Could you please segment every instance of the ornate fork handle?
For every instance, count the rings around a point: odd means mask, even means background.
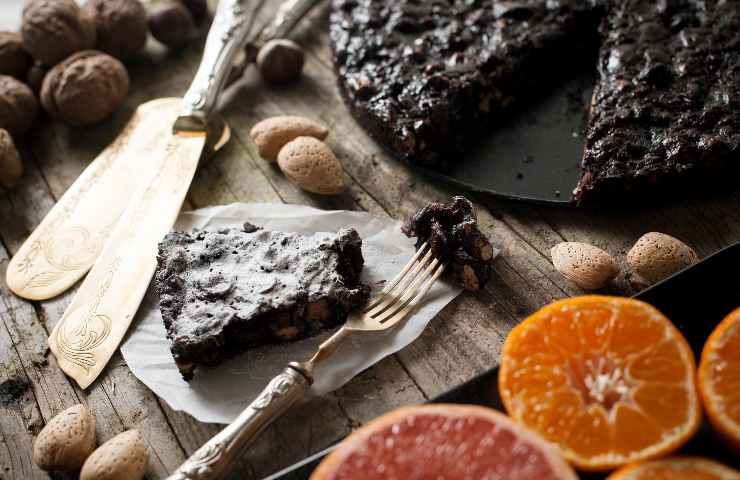
[[[251,405],[240,414],[238,418],[200,448],[177,469],[167,480],[213,480],[221,478],[233,470],[233,465],[245,447],[251,443],[272,421],[280,416],[300,399],[308,389],[312,381],[300,367],[291,365],[273,379]]]

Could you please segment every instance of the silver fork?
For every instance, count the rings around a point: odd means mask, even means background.
[[[304,396],[313,382],[313,375],[318,363],[328,361],[351,332],[376,332],[390,329],[406,318],[426,295],[448,264],[434,257],[428,244],[424,243],[399,273],[385,287],[382,292],[368,302],[362,311],[351,314],[344,325],[321,345],[310,360],[302,362],[291,362],[282,373],[272,379],[265,389],[234,421],[195,452],[167,480],[209,480],[222,478],[231,470],[234,463],[244,449],[271,423],[279,417]]]

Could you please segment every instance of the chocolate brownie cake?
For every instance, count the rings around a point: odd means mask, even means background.
[[[304,235],[263,230],[246,223],[244,229],[224,229],[216,231],[197,231],[193,234],[174,232],[168,234],[160,244],[155,279],[160,301],[160,308],[175,361],[184,378],[190,380],[197,365],[213,366],[254,346],[294,340],[317,334],[321,330],[344,322],[350,310],[366,303],[370,289],[359,281],[364,261],[361,250],[362,240],[354,229],[343,229],[335,234]]]
[[[402,230],[408,237],[417,238],[417,248],[428,241],[436,258],[449,261],[449,268],[458,282],[468,291],[478,291],[489,280],[494,251],[491,244],[479,229],[473,204],[466,198],[458,196],[445,204],[437,202],[431,203],[421,209],[402,226]]]
[[[696,184],[740,167],[740,1],[665,1],[621,0],[611,8],[602,26],[603,43],[599,58],[599,79],[592,99],[591,116],[587,126],[585,151],[582,164],[584,172],[576,193],[577,198],[616,196],[628,189],[636,190],[681,184]]]
[[[557,85],[577,68],[592,64],[598,56],[599,77],[586,130],[586,141],[582,165],[584,172],[576,193],[578,198],[618,195],[629,189],[686,176],[721,171],[740,155],[738,92],[740,85],[740,2],[720,0],[513,0],[384,0],[333,0],[331,38],[341,91],[356,118],[377,139],[403,160],[438,169],[455,160],[496,121],[505,121],[507,108]]]

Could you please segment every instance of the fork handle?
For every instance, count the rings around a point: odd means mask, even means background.
[[[232,469],[234,463],[244,449],[263,432],[265,428],[303,397],[309,388],[313,380],[309,373],[296,364],[291,364],[272,380],[256,399],[230,424],[191,455],[167,480],[212,480],[224,478]]]

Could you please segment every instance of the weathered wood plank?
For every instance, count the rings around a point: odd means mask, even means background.
[[[80,401],[87,403],[98,419],[98,440],[102,442],[128,428],[139,428],[149,443],[151,458],[149,465],[149,474],[157,476],[162,476],[181,462],[184,456],[153,394],[131,375],[126,367],[116,368],[121,363],[120,354],[116,354],[103,375],[86,393],[71,384],[56,366],[53,357],[44,365],[37,352],[46,352],[46,340],[49,332],[61,317],[75,291],[71,291],[56,299],[45,302],[27,302],[11,296],[13,303],[23,306],[25,312],[35,312],[24,324],[16,323],[11,328],[18,336],[19,352],[24,353],[22,360],[27,360],[26,368],[35,391],[44,392],[41,414],[46,421],[59,411]],[[12,192],[0,198],[0,219],[5,227],[1,233],[3,242],[11,254],[15,252],[31,230],[43,217],[54,201],[44,181],[32,162],[27,162],[30,166],[21,184]],[[113,383],[123,387],[114,392]],[[24,453],[30,457],[30,450]]]

